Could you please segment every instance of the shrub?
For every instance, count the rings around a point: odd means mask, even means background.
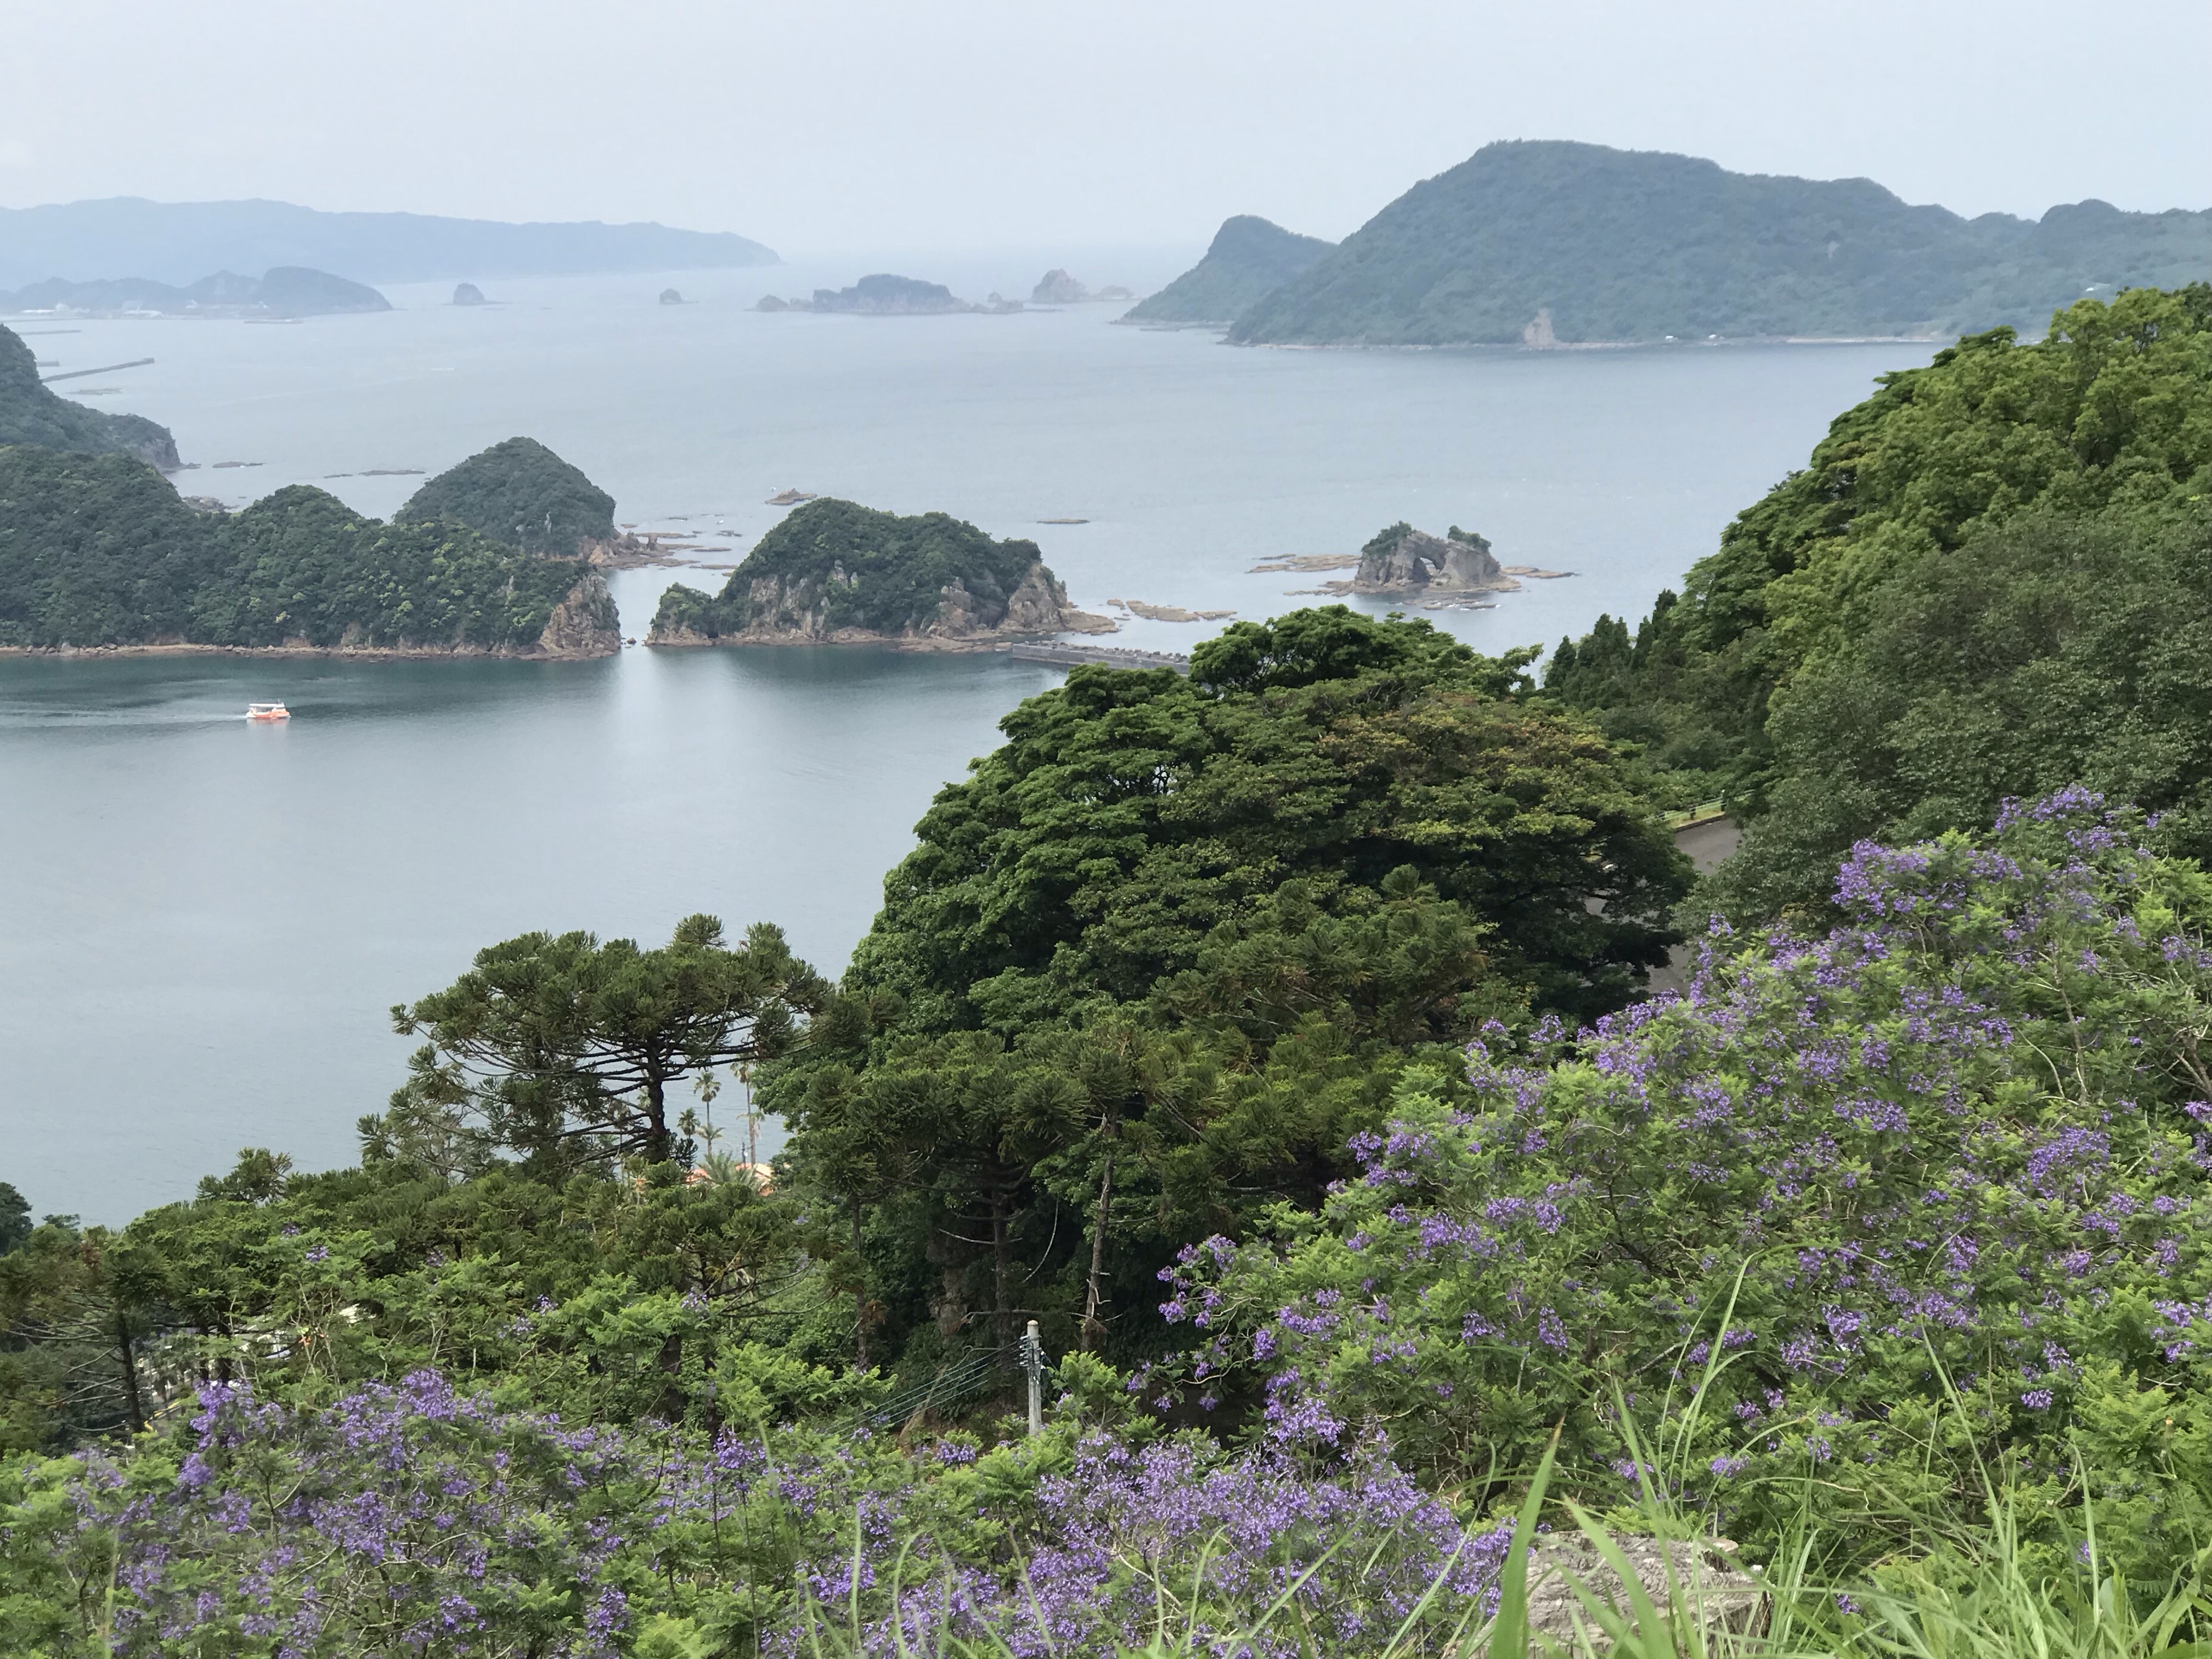
[[[1470,1049],[1474,1108],[1453,1112],[1417,1087],[1402,1094],[1397,1122],[1358,1146],[1365,1174],[1338,1187],[1318,1217],[1278,1212],[1263,1236],[1187,1249],[1164,1312],[1198,1328],[1200,1344],[1168,1380],[1218,1401],[1249,1389],[1270,1440],[1316,1449],[1376,1440],[1437,1479],[1525,1472],[1555,1421],[1566,1423],[1562,1478],[1599,1498],[1624,1498],[1636,1473],[1607,1404],[1617,1389],[1636,1415],[1671,1414],[1659,1480],[1747,1541],[1771,1543],[1799,1517],[1832,1526],[1869,1555],[1904,1540],[1908,1527],[1973,1512],[1984,1468],[2005,1467],[2036,1503],[2090,1490],[2100,1528],[2128,1571],[2166,1571],[2212,1528],[2212,1267],[2203,1247],[2203,1181],[2212,1163],[2212,1084],[2199,1043],[2212,1026],[2212,957],[2202,939],[2212,887],[2196,867],[2154,857],[2135,823],[2080,790],[2007,810],[1986,845],[1957,835],[1904,851],[1859,846],[1836,886],[1846,921],[1823,937],[1707,938],[1686,995],[1644,1004],[1517,1059]]]

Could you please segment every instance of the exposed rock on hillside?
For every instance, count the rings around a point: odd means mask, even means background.
[[[1334,249],[1334,245],[1320,239],[1294,234],[1255,216],[1235,216],[1223,223],[1202,261],[1158,293],[1139,303],[1121,321],[1183,325],[1213,325],[1225,326],[1267,294],[1306,271]]]
[[[475,307],[488,304],[486,297],[477,285],[471,283],[464,282],[457,284],[450,303],[458,307]]]
[[[939,513],[905,518],[830,498],[800,506],[763,537],[714,597],[678,584],[665,594],[647,643],[668,645],[890,641],[924,647],[953,648],[1070,631],[1110,632],[1114,623],[1071,609],[1063,587],[1028,540],[995,540],[976,527]]]
[[[173,438],[167,429],[140,416],[98,412],[60,396],[40,382],[37,362],[31,349],[11,331],[0,326],[0,445],[29,445],[76,454],[125,454],[169,471],[181,465]]]
[[[552,612],[538,638],[538,654],[556,658],[590,658],[612,654],[620,648],[619,615],[602,574],[597,568],[587,571]]]

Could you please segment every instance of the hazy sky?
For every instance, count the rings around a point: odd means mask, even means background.
[[[1230,212],[1256,211],[1301,231],[1340,238],[1409,185],[1499,137],[1565,137],[1707,155],[1736,170],[1875,178],[1911,201],[2025,213],[2092,195],[2134,209],[2212,205],[2212,105],[2201,80],[2212,55],[2212,6],[2204,0],[2136,0],[2118,12],[2089,12],[2074,0],[390,0],[349,5],[264,0],[18,0],[0,15],[0,206],[128,194],[171,200],[265,196],[331,209],[399,209],[503,218],[644,219],[751,234],[794,256],[848,249],[1199,243]]]

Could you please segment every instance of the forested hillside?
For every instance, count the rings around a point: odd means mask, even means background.
[[[2212,212],[2124,213],[2098,201],[2054,208],[2037,222],[1994,214],[1967,220],[1936,206],[1910,206],[1869,179],[1825,181],[1727,173],[1711,161],[1567,142],[1492,143],[1455,168],[1414,185],[1328,255],[1239,314],[1230,336],[1236,343],[1324,345],[1538,344],[1723,337],[1913,336],[2041,325],[2051,310],[2087,294],[2134,285],[2176,285],[2212,276]]]
[[[518,436],[496,444],[426,482],[399,509],[394,522],[412,523],[441,518],[465,525],[493,539],[531,554],[572,558],[589,550],[590,544],[615,539],[614,498],[596,485],[581,471],[534,440]]]
[[[1808,465],[1730,525],[1717,550],[1635,632],[1609,619],[1581,642],[1563,642],[1547,671],[1547,686],[1680,774],[1686,793],[1728,792],[1751,823],[1749,842],[1710,895],[1739,914],[1765,915],[1821,901],[1838,860],[1858,837],[1912,838],[1988,821],[2003,800],[2081,781],[2161,814],[2168,842],[2199,859],[2212,854],[2212,757],[2204,716],[2212,697],[2207,599],[2212,596],[2212,285],[2169,293],[2142,289],[2065,309],[2044,342],[2023,345],[2007,330],[1963,339],[1924,369],[1885,376],[1876,395],[1838,417]]]
[[[29,445],[78,453],[131,455],[161,468],[176,468],[180,462],[173,436],[165,428],[138,416],[106,414],[64,398],[40,383],[36,359],[29,348],[14,331],[0,326],[0,445]]]
[[[1228,324],[1273,290],[1303,274],[1334,248],[1327,240],[1291,233],[1255,216],[1235,216],[1223,223],[1200,263],[1130,309],[1121,321],[1163,325]]]

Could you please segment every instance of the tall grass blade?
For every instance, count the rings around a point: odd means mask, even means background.
[[[1491,1659],[1523,1659],[1528,1646],[1527,1595],[1528,1556],[1534,1547],[1541,1506],[1551,1480],[1563,1425],[1556,1427],[1537,1468],[1528,1492],[1516,1516],[1501,1576],[1498,1608],[1492,1621],[1486,1650]]]

